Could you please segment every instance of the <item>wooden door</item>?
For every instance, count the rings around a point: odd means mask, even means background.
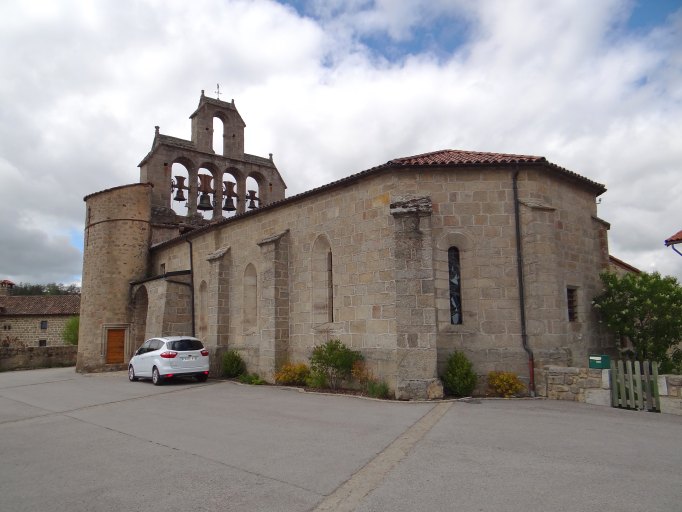
[[[125,329],[109,329],[107,332],[107,341],[106,364],[122,364],[124,361],[124,353],[125,333]]]

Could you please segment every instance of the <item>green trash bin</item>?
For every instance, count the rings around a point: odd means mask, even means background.
[[[610,357],[607,355],[589,355],[589,369],[610,369]]]

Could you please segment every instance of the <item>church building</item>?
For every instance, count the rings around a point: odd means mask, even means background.
[[[535,369],[548,364],[585,366],[590,353],[609,353],[608,338],[601,333],[590,304],[601,288],[599,273],[609,267],[608,224],[597,216],[597,199],[606,187],[537,156],[446,150],[398,158],[311,190],[286,198],[286,185],[272,158],[244,153],[244,122],[234,104],[205,96],[203,90],[196,110],[191,116],[191,141],[161,134],[157,126],[151,150],[140,163],[140,182],[87,195],[80,328],[77,369],[84,372],[126,368],[128,360],[146,338],[165,335],[194,335],[202,339],[212,355],[212,371],[218,372],[221,353],[237,349],[252,372],[271,382],[282,363],[307,362],[313,348],[333,338],[362,353],[373,376],[386,381],[398,399],[436,398],[443,392],[438,377],[452,351],[463,351],[480,376],[492,370],[515,371],[533,390]],[[223,147],[213,147],[214,118],[223,122]],[[171,208],[175,204],[187,210],[180,215]]]

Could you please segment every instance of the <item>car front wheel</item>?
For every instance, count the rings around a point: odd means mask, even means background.
[[[128,373],[128,377],[131,382],[133,381],[137,381],[138,379],[135,375],[134,369],[132,365],[129,365]]]
[[[154,385],[161,385],[163,381],[163,379],[159,373],[157,367],[154,367],[152,373],[152,381]]]

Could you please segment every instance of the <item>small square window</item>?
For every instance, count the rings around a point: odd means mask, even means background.
[[[48,327],[48,321],[46,320],[42,320],[40,323],[40,329],[42,330],[46,330]]]
[[[578,320],[577,307],[577,289],[568,287],[567,290],[567,304],[568,322],[575,322]]]
[[[41,340],[39,340],[38,345],[39,343],[39,347],[46,347],[47,343],[47,340],[43,339]]]

